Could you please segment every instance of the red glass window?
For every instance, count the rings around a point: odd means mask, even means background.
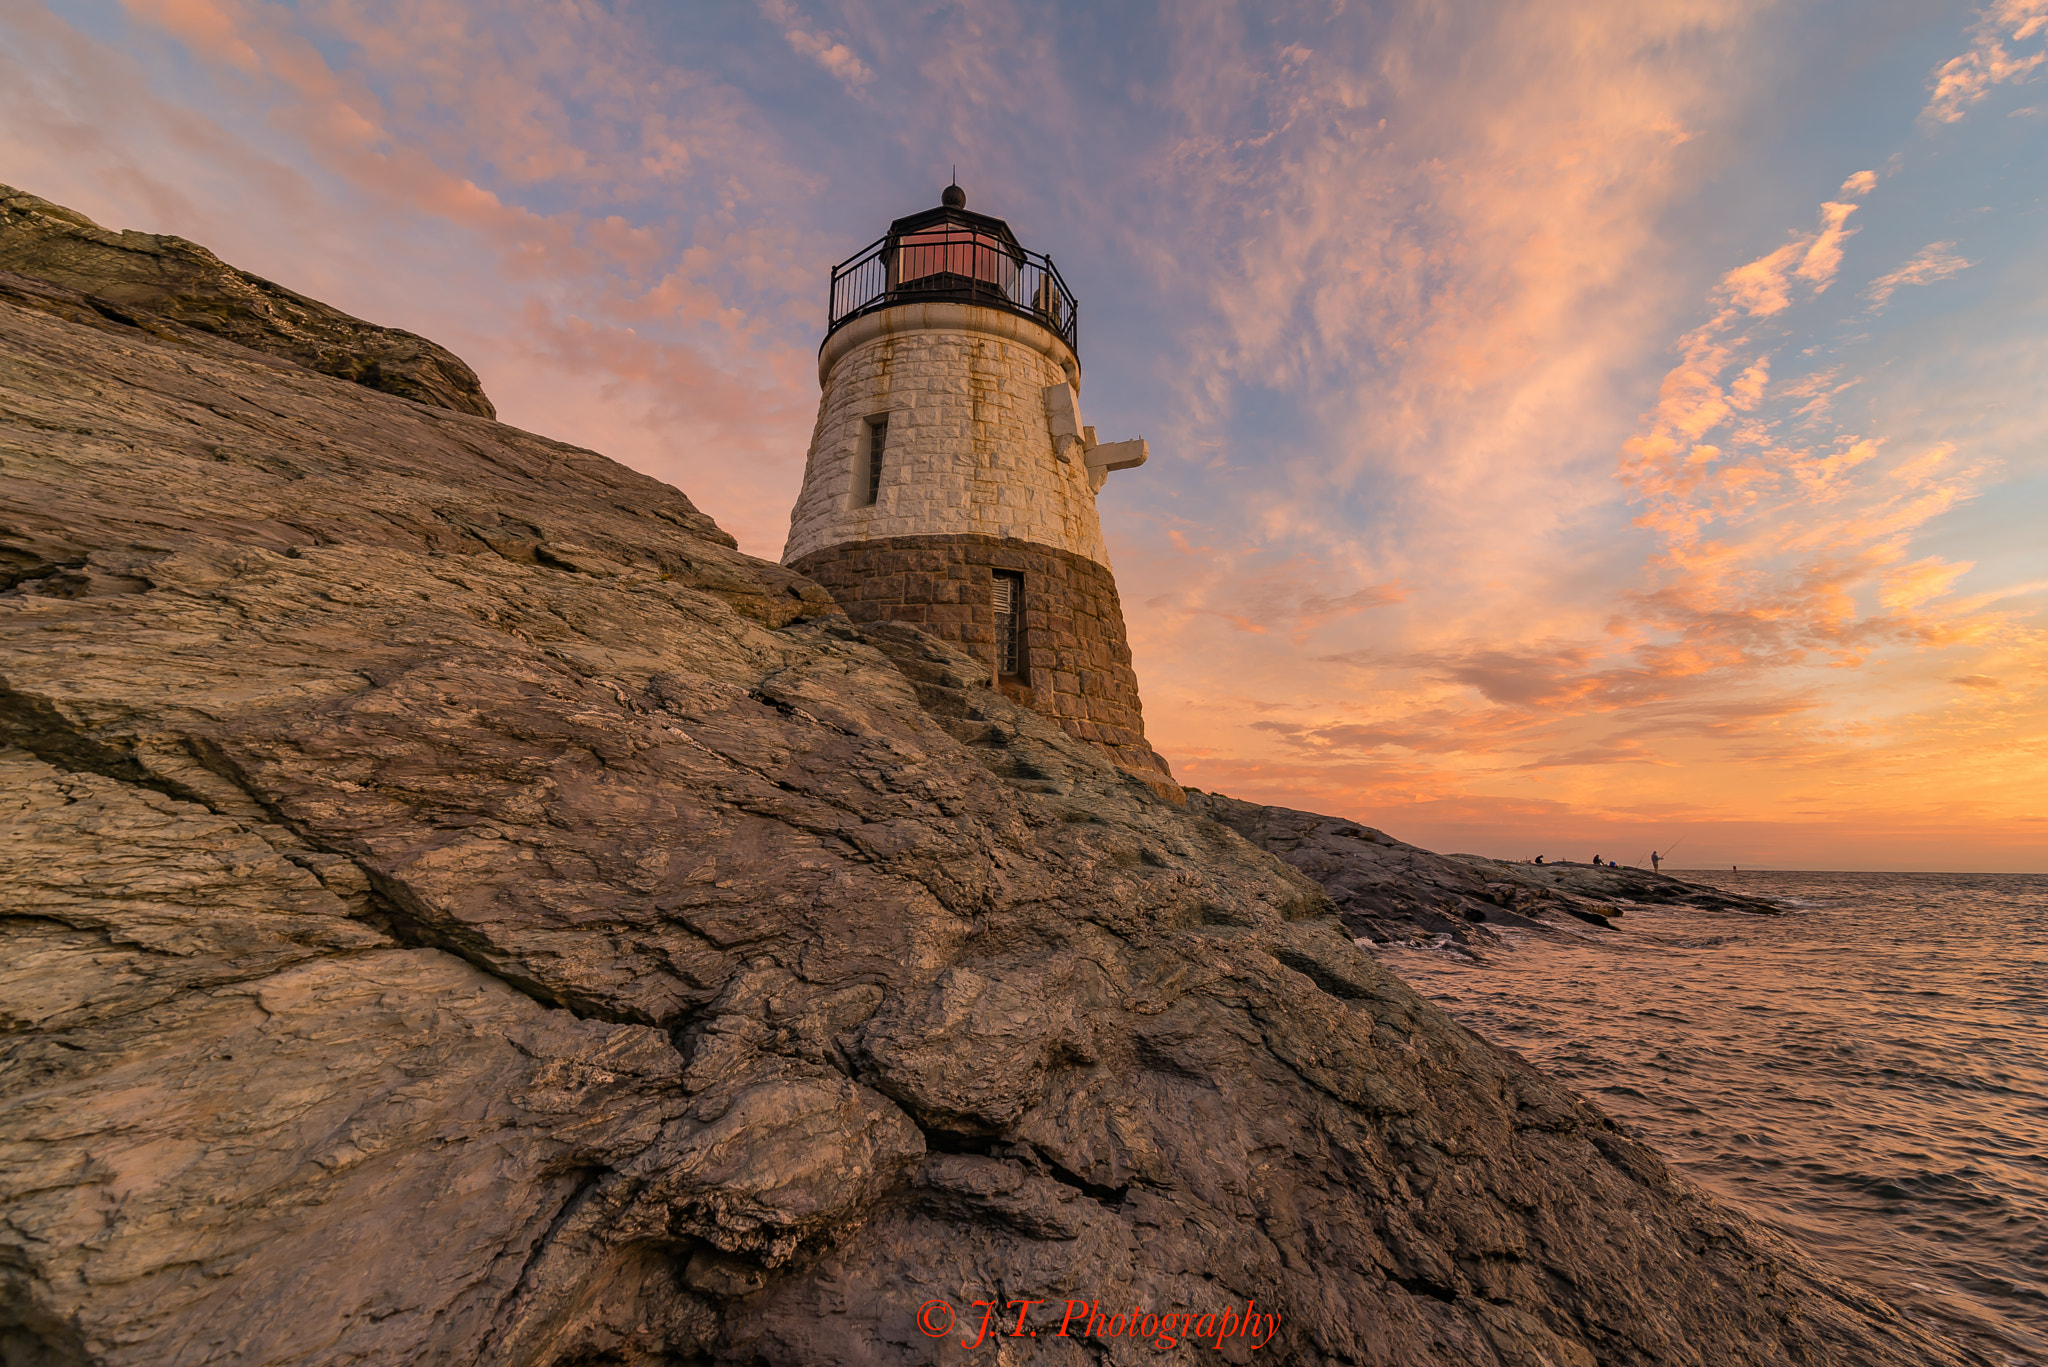
[[[890,264],[892,288],[918,288],[921,281],[930,287],[961,288],[990,288],[1008,298],[1014,295],[1020,267],[1011,249],[999,237],[954,226],[942,225],[905,235],[898,243]]]

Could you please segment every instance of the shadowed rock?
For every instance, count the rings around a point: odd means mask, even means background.
[[[1584,909],[1618,915],[1631,905],[1684,906],[1702,909],[1778,916],[1785,908],[1772,901],[1686,881],[1652,870],[1566,861],[1539,865],[1456,853],[1447,857],[1471,868],[1503,903],[1518,907],[1541,904],[1547,899],[1560,899]]]
[[[1219,823],[1181,810],[984,683],[986,669],[909,627],[853,628],[813,583],[740,553],[678,492],[580,449],[335,380],[234,347],[110,322],[71,294],[19,284],[0,304],[0,524],[13,584],[0,598],[0,1041],[0,1354],[9,1364],[906,1364],[965,1359],[919,1330],[924,1302],[951,1301],[971,1335],[976,1301],[1044,1300],[1002,1361],[1059,1364],[1210,1360],[1211,1350],[1058,1336],[1064,1303],[1199,1313],[1256,1302],[1281,1317],[1265,1357],[1288,1364],[1953,1364],[1970,1360],[1683,1181],[1593,1107],[1453,1022],[1360,952],[1320,887]]]
[[[1488,891],[1486,878],[1464,862],[1403,843],[1377,829],[1347,819],[1243,801],[1189,789],[1190,809],[1230,827],[1257,847],[1269,851],[1322,886],[1330,896],[1349,935],[1377,943],[1420,942],[1443,936],[1467,947],[1495,945],[1499,939],[1485,923],[1521,919],[1504,916],[1502,902]]]
[[[1774,914],[1781,910],[1771,903],[1645,871],[1566,863],[1537,866],[1473,855],[1441,855],[1401,842],[1382,831],[1348,819],[1249,802],[1189,789],[1190,810],[1220,822],[1316,881],[1331,896],[1346,929],[1356,938],[1381,944],[1453,941],[1468,951],[1500,943],[1492,928],[1508,924],[1545,931],[1562,915],[1604,926],[1632,905],[1657,904]]]
[[[492,419],[496,413],[471,368],[453,353],[413,333],[374,325],[224,263],[205,248],[180,237],[104,229],[80,213],[0,184],[0,268],[59,285],[93,298],[93,307],[112,320],[145,329],[158,318],[183,325],[354,383],[439,407]]]

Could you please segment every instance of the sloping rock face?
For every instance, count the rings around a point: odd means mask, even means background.
[[[1508,905],[1539,904],[1544,900],[1559,897],[1587,905],[1607,905],[1611,912],[1633,905],[1681,906],[1767,915],[1783,914],[1784,908],[1774,902],[1689,882],[1656,871],[1567,861],[1538,865],[1455,853],[1447,858],[1465,865],[1486,881],[1490,890]]]
[[[853,627],[811,582],[737,552],[680,493],[581,450],[327,378],[217,340],[156,336],[17,282],[0,307],[0,500],[14,584],[0,598],[0,1015],[0,1359],[10,1364],[849,1364],[1221,1361],[1579,1367],[1601,1364],[1950,1364],[1968,1360],[1686,1184],[1594,1109],[1446,1018],[1357,950],[1320,889],[1223,825],[1177,809],[1046,720],[983,687],[975,664],[908,626]],[[1255,1300],[1260,1346],[1219,1318]],[[979,1301],[1003,1303],[978,1348]]]
[[[83,292],[110,319],[142,328],[166,319],[370,388],[451,410],[492,418],[496,413],[473,370],[452,352],[410,332],[376,326],[225,263],[204,247],[180,237],[104,229],[80,213],[0,184],[0,268]]]
[[[1257,847],[1272,853],[1326,889],[1348,934],[1377,943],[1419,943],[1445,937],[1467,947],[1497,945],[1500,939],[1485,923],[1504,921],[1501,901],[1488,891],[1486,878],[1467,864],[1397,840],[1378,829],[1347,819],[1254,803],[1190,789],[1188,809],[1226,825]]]
[[[1329,894],[1348,933],[1377,944],[1455,943],[1469,951],[1500,944],[1494,929],[1505,924],[1547,931],[1563,916],[1602,926],[1632,905],[1651,904],[1778,914],[1776,905],[1650,872],[1575,864],[1526,865],[1474,855],[1441,855],[1401,842],[1382,831],[1351,820],[1188,790],[1190,810],[1218,821],[1314,880]]]

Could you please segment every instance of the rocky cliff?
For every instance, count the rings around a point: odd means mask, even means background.
[[[16,272],[85,293],[91,307],[113,321],[139,328],[161,328],[167,323],[207,332],[322,373],[431,405],[491,418],[496,414],[472,369],[452,352],[412,333],[374,325],[223,262],[204,247],[180,237],[104,229],[80,213],[0,184],[0,271]]]
[[[853,627],[813,583],[743,554],[678,492],[583,450],[339,380],[172,320],[114,315],[77,286],[0,277],[0,517],[11,586],[0,598],[0,1017],[0,1361],[11,1364],[852,1364],[1208,1361],[1586,1367],[1596,1364],[1951,1364],[1969,1360],[1686,1183],[1592,1107],[1436,1011],[1356,948],[1321,888],[1219,822],[1176,808],[1044,719],[988,690],[972,663],[910,627]],[[1004,1303],[979,1347],[980,1302]]]

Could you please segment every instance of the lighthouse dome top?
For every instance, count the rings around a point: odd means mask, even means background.
[[[938,207],[894,220],[884,236],[832,269],[827,337],[857,318],[896,306],[942,302],[968,303],[1018,315],[1044,326],[1077,352],[1076,300],[1048,256],[1025,249],[1004,220],[966,209],[966,194],[956,185],[947,186]]]

